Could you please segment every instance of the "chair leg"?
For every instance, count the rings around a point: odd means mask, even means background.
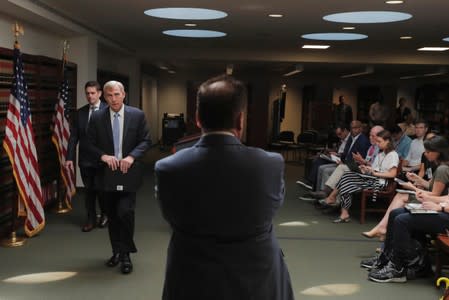
[[[365,194],[362,191],[360,210],[360,224],[364,224],[365,223],[366,211],[366,202],[367,198]]]

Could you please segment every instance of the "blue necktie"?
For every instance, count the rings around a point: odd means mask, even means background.
[[[119,117],[120,117],[119,113],[115,113],[114,116],[112,129],[113,133],[114,150],[114,154],[117,159],[119,154],[120,148],[120,128]]]

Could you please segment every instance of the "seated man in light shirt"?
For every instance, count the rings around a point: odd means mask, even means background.
[[[418,171],[420,167],[421,163],[421,157],[424,151],[423,140],[427,132],[428,128],[427,124],[424,120],[420,120],[415,123],[415,132],[416,138],[412,140],[408,154],[403,161],[402,166],[403,171]]]

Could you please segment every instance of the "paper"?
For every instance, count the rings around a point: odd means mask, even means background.
[[[400,184],[402,185],[406,183],[406,182],[398,178],[394,178],[394,182],[395,181]]]
[[[338,156],[331,154],[331,156],[330,156],[332,160],[333,161],[337,163],[339,163],[341,160]]]
[[[405,205],[405,208],[412,214],[438,214],[438,212],[434,210],[423,209],[421,203],[409,203]]]
[[[396,189],[396,192],[399,193],[409,194],[416,195],[416,192],[412,190],[400,189]]]

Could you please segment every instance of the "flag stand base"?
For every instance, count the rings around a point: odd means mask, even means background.
[[[26,240],[26,238],[21,237],[17,237],[16,232],[14,231],[12,232],[11,232],[10,236],[1,240],[0,241],[0,245],[4,247],[19,247],[25,244]]]
[[[62,201],[59,201],[58,206],[52,211],[58,214],[64,214],[70,211],[70,209],[69,208],[65,208],[63,205]]]

